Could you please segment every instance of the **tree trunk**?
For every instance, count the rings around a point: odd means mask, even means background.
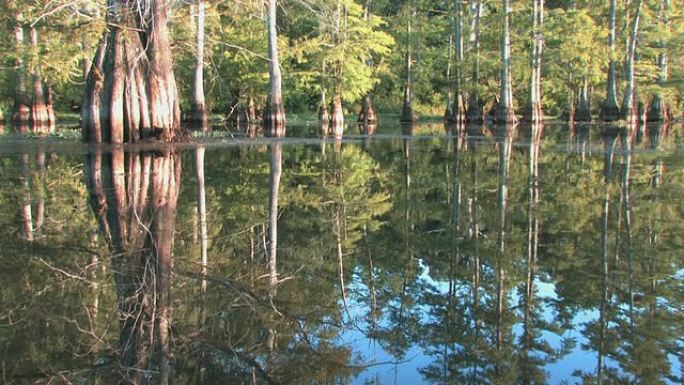
[[[631,33],[629,43],[628,52],[626,60],[626,75],[627,87],[623,101],[622,110],[622,118],[631,124],[636,122],[638,114],[635,101],[636,81],[634,75],[634,67],[638,36],[642,2],[641,0],[637,0],[636,11],[632,23]]]
[[[335,95],[333,99],[332,110],[330,116],[330,125],[329,129],[332,134],[337,137],[341,137],[344,132],[344,119],[342,103],[341,96]]]
[[[33,75],[33,96],[31,106],[31,125],[33,133],[44,134],[48,133],[49,127],[48,128],[49,121],[48,112],[46,107],[43,83],[41,74],[40,61],[38,42],[38,35],[37,30],[31,26],[30,31],[31,55],[32,59]]]
[[[647,121],[652,122],[668,122],[671,118],[669,109],[665,101],[661,89],[653,95],[649,108],[647,116]],[[658,58],[659,75],[658,78],[658,85],[663,88],[668,78],[668,60],[667,43],[664,39],[659,42],[660,50]],[[670,0],[660,0],[659,20],[663,29],[669,33],[670,29],[669,12],[670,4]]]
[[[363,106],[358,118],[358,122],[368,124],[372,124],[377,122],[377,117],[376,112],[373,106],[370,93],[364,97]]]
[[[511,0],[503,0],[504,17],[503,20],[503,34],[501,52],[501,70],[500,99],[495,120],[497,124],[507,124],[516,122],[516,118],[514,110],[513,101],[511,70],[511,59],[510,26]]]
[[[371,98],[371,94],[370,92],[365,95],[361,111],[359,112],[358,121],[363,123],[370,124],[377,122],[376,112],[373,106]],[[366,0],[364,4],[364,19],[367,23],[370,16],[370,12],[371,0]],[[372,60],[368,59],[367,64],[372,70],[373,65]]]
[[[204,0],[197,0],[196,9],[197,7],[197,18],[195,56],[195,68],[192,89],[191,114],[192,124],[194,128],[205,133],[209,128],[207,118],[203,81],[204,46],[205,34],[205,4]]]
[[[453,121],[459,124],[464,122],[466,111],[463,95],[462,82],[462,72],[464,55],[463,40],[463,19],[462,0],[455,0],[455,29],[454,38],[455,48],[454,99],[452,109]]]
[[[533,0],[533,16],[532,39],[531,62],[531,75],[529,97],[524,116],[526,121],[533,122],[539,122],[543,120],[543,114],[541,102],[541,69],[543,45],[544,38],[543,33],[544,9],[544,0]]]
[[[269,93],[266,106],[264,112],[263,122],[266,135],[272,137],[285,137],[285,130],[286,118],[284,108],[282,101],[282,78],[278,53],[276,22],[276,16],[277,0],[268,0],[268,25],[269,69]]]
[[[610,0],[609,42],[609,68],[606,98],[602,104],[600,116],[603,121],[615,121],[619,119],[620,115],[620,109],[617,101],[616,80],[616,62],[614,58],[616,43],[616,0]]]
[[[92,142],[131,143],[146,139],[169,141],[176,139],[180,130],[180,111],[176,85],[172,68],[172,60],[167,23],[167,2],[160,0],[141,0],[135,3],[124,0],[108,0],[108,18],[111,28],[103,36],[102,45],[97,53],[86,84],[86,93],[82,110],[82,128],[85,138]]]
[[[47,124],[48,132],[52,134],[56,133],[56,116],[54,110],[54,100],[53,96],[52,87],[46,85],[44,88],[45,101],[45,105],[47,112],[48,120]]]
[[[591,107],[589,95],[589,89],[588,80],[584,79],[581,87],[579,93],[578,105],[574,117],[576,122],[591,122],[592,118],[591,113]]]
[[[474,5],[470,7],[474,12],[471,36],[473,47],[472,46],[474,56],[472,74],[473,90],[469,98],[466,116],[466,122],[473,124],[483,123],[483,119],[482,110],[480,106],[479,93],[480,53],[480,24],[482,12],[482,0],[475,0]]]
[[[415,122],[417,119],[413,111],[412,100],[412,77],[411,79],[412,63],[411,41],[412,25],[411,20],[415,15],[415,10],[411,9],[407,18],[407,28],[406,51],[406,80],[404,94],[404,102],[401,117],[401,122]]]
[[[29,131],[29,121],[31,112],[30,107],[30,97],[27,91],[26,78],[25,52],[24,41],[23,18],[21,13],[17,14],[14,28],[16,60],[15,64],[16,76],[14,103],[11,117],[14,133],[25,133]]]

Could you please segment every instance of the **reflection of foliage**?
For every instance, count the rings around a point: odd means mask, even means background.
[[[419,371],[427,383],[549,383],[549,363],[568,358],[568,351],[584,349],[592,355],[603,354],[603,381],[621,383],[635,377],[655,383],[675,378],[672,362],[681,351],[681,309],[684,296],[680,283],[683,211],[679,197],[684,181],[680,158],[669,153],[673,143],[663,141],[664,154],[635,142],[632,157],[627,159],[621,139],[617,141],[610,179],[604,181],[604,147],[593,128],[588,137],[594,153],[584,155],[565,134],[548,130],[542,142],[540,165],[539,243],[536,264],[528,259],[530,208],[529,148],[524,133],[514,138],[507,184],[503,249],[498,245],[501,211],[496,199],[503,185],[499,170],[501,139],[487,138],[458,144],[431,137],[373,140],[365,150],[352,143],[317,146],[284,144],[279,216],[278,283],[276,294],[268,284],[265,245],[268,199],[268,156],[264,146],[239,146],[207,150],[205,167],[210,244],[208,274],[201,274],[196,236],[196,183],[192,151],[184,155],[183,183],[178,206],[172,289],[174,372],[178,383],[251,382],[253,374],[260,382],[299,383],[349,383],[370,361],[362,344],[347,344],[348,331],[363,335],[397,360],[410,359],[419,348],[427,359]],[[6,372],[9,379],[63,374],[66,378],[107,382],[105,374],[118,369],[115,358],[118,335],[116,295],[102,238],[93,236],[98,225],[87,204],[88,196],[81,175],[81,158],[48,155],[44,191],[35,154],[29,156],[28,175],[23,174],[19,156],[0,159],[0,236],[3,289],[0,293],[0,342],[11,363]],[[45,191],[46,223],[32,244],[22,239],[20,208],[27,190],[34,207]],[[598,374],[594,364],[578,369],[576,381],[595,382]],[[603,270],[601,246],[605,230],[607,273]],[[629,189],[629,228],[624,194]],[[207,280],[207,292],[201,292],[201,279]],[[608,198],[607,223],[602,215]],[[569,143],[570,151],[555,151]]]

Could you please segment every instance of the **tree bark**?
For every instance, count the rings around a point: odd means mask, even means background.
[[[82,130],[86,139],[92,142],[129,143],[153,139],[165,141],[171,141],[177,138],[180,131],[180,111],[176,85],[172,67],[172,59],[167,25],[168,13],[167,2],[160,0],[141,0],[134,2],[123,0],[108,0],[108,21],[112,27],[104,35],[86,84],[86,91],[82,111]]]
[[[411,19],[416,15],[415,9],[412,8],[412,3],[410,3],[411,8],[407,17],[407,28],[406,51],[406,80],[404,94],[404,102],[401,117],[401,122],[415,122],[417,118],[413,111],[412,98],[412,80],[411,76],[412,66],[412,50],[411,44],[412,24]]]
[[[667,122],[671,119],[669,108],[666,103],[662,91],[658,90],[652,97],[647,115],[647,121],[652,122]],[[668,78],[668,56],[667,41],[663,39],[659,42],[660,50],[658,60],[659,73],[657,82],[660,87],[664,86]],[[669,12],[670,6],[670,0],[660,0],[659,21],[665,31],[669,32],[670,28]]]
[[[369,124],[375,123],[377,121],[376,112],[373,106],[370,92],[365,95],[363,102],[361,111],[359,113],[358,122]],[[370,17],[370,12],[371,0],[366,0],[364,4],[364,19],[367,23]],[[367,65],[372,68],[373,66],[372,60],[367,60]]]
[[[473,91],[472,91],[468,101],[468,107],[466,115],[466,122],[473,124],[483,123],[483,119],[482,110],[480,106],[479,93],[480,53],[480,29],[482,10],[482,0],[474,0],[474,4],[471,9],[474,13],[473,18],[471,36],[473,46],[472,48],[474,57],[473,64],[472,73]]]
[[[49,122],[48,113],[45,102],[44,90],[41,73],[37,31],[34,27],[30,27],[30,36],[31,52],[33,72],[33,96],[31,106],[31,128],[34,133],[43,134],[47,134],[49,129],[48,126]]]
[[[332,110],[330,116],[330,126],[329,128],[332,134],[336,137],[341,137],[344,132],[344,125],[345,127],[343,110],[341,96],[335,95],[333,99]]]
[[[48,132],[52,134],[56,133],[56,116],[54,110],[54,99],[52,89],[53,88],[47,85],[44,87],[45,105],[47,112],[48,120],[47,124]]]
[[[455,29],[454,38],[455,50],[454,97],[452,109],[453,121],[461,125],[465,120],[466,110],[463,96],[462,83],[462,72],[464,55],[463,38],[463,19],[462,0],[455,0]]]
[[[616,62],[614,56],[615,56],[616,38],[616,0],[610,0],[609,33],[609,68],[606,98],[602,104],[600,116],[602,120],[610,122],[618,120],[620,116],[620,109],[617,101],[616,80]]]
[[[193,80],[191,110],[192,120],[192,124],[194,128],[205,133],[209,129],[207,117],[203,80],[204,49],[205,33],[205,4],[204,0],[197,0],[196,8],[197,8],[196,40],[195,53],[195,68]]]
[[[634,75],[634,67],[638,36],[642,2],[641,0],[637,0],[636,9],[632,23],[631,32],[629,43],[628,52],[626,60],[626,76],[627,86],[623,100],[622,111],[622,118],[631,124],[636,122],[638,117],[637,108],[635,101],[636,83]]]
[[[268,0],[268,25],[269,69],[269,93],[266,106],[264,112],[264,127],[266,135],[272,137],[285,137],[285,132],[286,118],[282,98],[282,78],[278,53],[277,36],[276,10],[277,6],[277,0]]]
[[[511,0],[503,0],[503,8],[504,12],[503,25],[503,32],[501,52],[501,70],[500,99],[495,119],[497,124],[507,124],[516,122],[516,118],[514,110],[513,101],[511,70],[510,19],[511,9]]]
[[[592,118],[591,113],[591,107],[589,95],[589,89],[588,80],[584,79],[581,87],[579,93],[578,105],[575,112],[575,121],[580,122],[591,122]]]
[[[544,39],[543,32],[544,10],[544,0],[533,0],[532,46],[531,53],[531,76],[528,103],[524,115],[526,121],[533,122],[539,122],[543,120],[543,114],[541,102],[541,69],[543,45]]]
[[[16,17],[14,30],[16,59],[15,63],[16,79],[14,101],[14,105],[12,111],[11,120],[13,127],[14,133],[25,133],[29,131],[29,121],[31,112],[30,107],[30,97],[27,91],[26,78],[25,50],[24,41],[23,17],[20,12]]]

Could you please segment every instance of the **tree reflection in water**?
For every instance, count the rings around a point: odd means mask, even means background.
[[[176,208],[180,187],[181,165],[180,155],[176,151],[168,150],[161,152],[126,152],[121,148],[113,148],[110,153],[95,152],[86,157],[86,178],[89,189],[91,206],[98,219],[101,230],[112,252],[112,266],[117,293],[120,324],[119,349],[120,361],[126,381],[136,384],[146,382],[145,378],[153,373],[158,384],[169,384],[170,361],[173,357],[170,344],[170,330],[172,313],[170,296]]]

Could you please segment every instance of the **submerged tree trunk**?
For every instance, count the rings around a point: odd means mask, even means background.
[[[576,122],[589,122],[592,120],[591,111],[591,107],[589,95],[589,87],[588,80],[584,79],[580,88],[577,109],[576,107],[574,118]]]
[[[15,26],[14,30],[16,59],[15,64],[16,77],[14,101],[14,105],[12,111],[11,120],[14,132],[19,133],[26,133],[29,129],[28,125],[30,117],[30,97],[27,91],[26,78],[25,50],[24,43],[23,18],[21,13],[16,16]]]
[[[622,118],[630,123],[636,122],[638,114],[635,98],[636,90],[636,83],[634,75],[634,67],[638,36],[642,2],[641,0],[635,0],[637,1],[635,14],[633,19],[626,61],[626,75],[627,87],[625,91],[622,108]]]
[[[204,0],[197,0],[196,8],[197,12],[195,59],[195,65],[194,76],[192,86],[191,115],[192,124],[195,129],[205,132],[209,129],[208,124],[203,81],[204,83],[203,72],[204,57],[205,19],[205,4]]]
[[[670,120],[670,112],[661,90],[658,90],[653,96],[649,108],[647,116],[647,121],[652,122],[666,122]],[[668,79],[668,58],[667,41],[663,39],[658,43],[660,50],[658,60],[659,73],[658,78],[658,84],[661,88],[664,87]],[[659,21],[663,30],[669,33],[670,29],[669,11],[670,7],[670,0],[660,0]]]
[[[472,17],[471,32],[471,55],[473,55],[472,82],[472,90],[468,100],[468,106],[466,116],[466,123],[477,124],[483,122],[482,110],[480,106],[479,93],[480,51],[480,24],[482,12],[482,0],[474,0],[474,1],[470,8],[473,15]]]
[[[365,95],[361,111],[359,112],[358,121],[362,123],[369,124],[375,123],[377,120],[376,112],[373,106],[370,92]],[[371,0],[366,0],[364,4],[364,19],[367,23],[370,17],[370,12]],[[372,68],[373,66],[372,60],[368,60],[367,65]]]
[[[342,103],[341,96],[335,95],[333,99],[332,110],[330,116],[330,130],[333,135],[337,137],[341,137],[344,132],[344,119]]]
[[[464,55],[463,40],[463,13],[461,0],[455,0],[455,31],[454,36],[455,50],[454,99],[452,109],[453,121],[457,123],[463,123],[465,119],[466,110],[463,96],[462,81],[462,72]]]
[[[600,116],[603,121],[615,121],[619,119],[620,114],[620,110],[617,99],[616,80],[616,62],[614,58],[615,54],[616,40],[616,0],[610,0],[609,43],[609,68],[606,98],[602,104]]]
[[[285,137],[285,130],[286,118],[282,98],[282,77],[280,67],[277,40],[276,7],[277,0],[268,0],[268,31],[269,75],[269,93],[266,106],[264,112],[263,122],[266,135],[272,137]]]
[[[48,113],[45,102],[44,90],[41,73],[37,30],[31,26],[30,31],[31,55],[33,71],[33,94],[31,106],[31,125],[33,133],[46,134],[49,129],[49,120]]]
[[[516,122],[516,118],[514,110],[513,101],[511,70],[510,18],[511,10],[511,0],[503,0],[504,17],[503,20],[503,32],[501,52],[501,70],[500,98],[495,120],[499,124],[507,124]]]
[[[85,139],[92,142],[131,143],[146,139],[157,139],[167,141],[176,139],[180,130],[180,112],[178,95],[172,67],[172,58],[167,25],[168,11],[167,2],[162,0],[142,0],[135,2],[124,0],[108,0],[108,18],[111,28],[105,34],[88,77],[82,111],[82,128]]]
[[[415,10],[412,8],[407,16],[407,28],[406,51],[406,80],[404,92],[404,102],[400,122],[415,122],[417,119],[413,111],[412,96],[412,79],[411,75],[412,67],[412,51],[411,49],[412,19],[415,15]]]
[[[47,129],[48,127],[48,132],[54,134],[56,131],[56,116],[54,110],[54,99],[52,89],[52,87],[46,85],[44,89],[45,103],[48,118]]]
[[[377,122],[377,115],[374,107],[373,106],[370,93],[364,97],[363,106],[358,118],[359,122],[367,124],[372,124]]]
[[[544,0],[533,0],[532,46],[531,53],[531,76],[528,103],[526,107],[525,116],[525,120],[532,122],[540,122],[543,118],[543,114],[541,102],[541,81],[542,55],[544,38],[543,33],[544,11]]]

